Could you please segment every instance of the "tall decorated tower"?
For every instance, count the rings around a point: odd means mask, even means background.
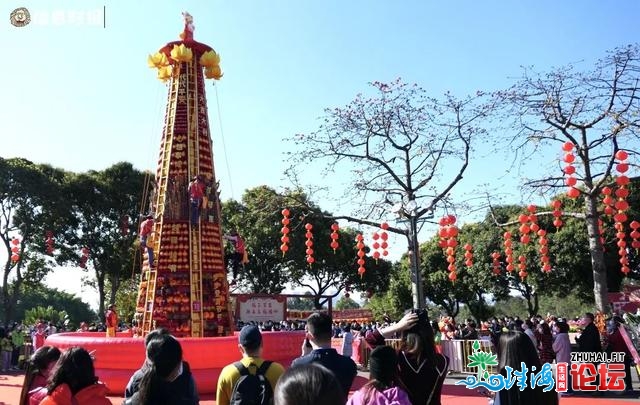
[[[159,327],[165,327],[178,337],[197,337],[224,336],[232,333],[229,294],[225,267],[220,215],[220,204],[213,162],[213,152],[208,119],[205,89],[205,78],[219,80],[222,76],[219,56],[212,48],[193,39],[193,17],[184,12],[185,27],[178,41],[170,42],[148,58],[149,65],[158,70],[158,78],[168,84],[168,99],[156,175],[155,193],[152,199],[153,233],[148,237],[147,246],[153,249],[154,256],[153,267],[149,265],[149,256],[145,250],[137,304],[137,315],[143,334]]]

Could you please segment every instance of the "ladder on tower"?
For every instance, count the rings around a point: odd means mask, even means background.
[[[160,158],[161,162],[161,167],[157,181],[158,188],[157,192],[156,215],[164,215],[167,186],[170,167],[170,156],[174,138],[174,131],[175,119],[180,81],[179,76],[172,78],[170,86],[170,91],[168,111],[165,121],[165,131],[162,149]]]
[[[155,329],[155,325],[153,319],[153,312],[156,288],[157,273],[157,269],[148,269],[146,273],[146,281],[147,285],[146,290],[145,305],[143,315],[142,323],[141,327],[143,336],[147,335],[151,330]]]
[[[203,337],[203,331],[202,284],[201,247],[201,219],[199,214],[199,220],[196,226],[190,223],[190,271],[191,333],[191,337]],[[197,88],[197,75],[193,73],[199,68],[197,63],[192,62],[187,64],[187,89],[188,135],[187,141],[188,155],[188,167],[192,177],[199,174],[198,119]]]

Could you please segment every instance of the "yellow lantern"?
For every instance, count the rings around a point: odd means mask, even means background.
[[[220,80],[223,75],[223,74],[219,65],[214,65],[216,66],[209,67],[205,69],[205,77],[209,79],[211,79]]]
[[[161,52],[158,52],[153,55],[149,55],[148,58],[148,66],[152,68],[158,68],[163,67],[169,65],[169,62],[165,54]]]
[[[215,51],[211,50],[204,53],[200,58],[200,63],[203,67],[208,68],[215,67],[213,66],[219,65],[220,61],[220,56]]]
[[[172,70],[173,72],[172,66],[165,66],[158,69],[158,79],[165,81],[169,79],[172,75]]]
[[[174,45],[172,49],[170,54],[172,59],[178,62],[188,62],[192,60],[193,56],[192,50],[188,48],[183,44],[178,45]]]

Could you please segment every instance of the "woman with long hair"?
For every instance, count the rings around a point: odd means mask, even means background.
[[[408,395],[403,388],[398,376],[398,357],[396,352],[391,346],[381,346],[376,348],[371,352],[369,361],[370,377],[370,381],[360,389],[354,393],[347,403],[347,405],[411,405]]]
[[[531,373],[535,368],[535,372],[539,372],[542,367],[540,360],[531,340],[525,333],[518,331],[509,331],[501,335],[500,340],[498,361],[499,359],[498,369],[500,374],[506,377],[507,373],[506,367],[510,367],[514,371],[521,371],[523,362]],[[558,397],[555,390],[551,390],[547,392],[543,391],[544,387],[538,386],[532,389],[528,380],[525,390],[521,390],[516,383],[510,389],[498,391],[495,398],[494,405],[558,405]],[[512,378],[516,378],[515,377],[512,371]]]
[[[334,374],[328,369],[318,363],[309,363],[290,368],[281,376],[275,388],[274,397],[274,405],[343,405],[347,402],[340,384]]]
[[[555,357],[555,353],[553,347],[553,336],[550,328],[547,323],[540,323],[538,326],[538,334],[539,338],[538,343],[538,349],[540,360],[542,364],[547,363],[553,363]]]
[[[390,338],[396,333],[401,333],[401,350],[397,353],[398,358],[399,380],[405,388],[413,405],[440,405],[442,387],[447,374],[449,362],[448,357],[436,352],[434,340],[434,333],[428,318],[426,310],[411,310],[396,324],[374,331],[366,336],[367,343],[372,346],[379,346],[384,345],[385,338]]]
[[[111,402],[106,398],[108,390],[104,384],[98,382],[98,378],[95,374],[93,359],[90,353],[84,349],[79,347],[74,347],[65,351],[58,360],[52,372],[47,389],[48,394],[39,405],[71,405],[75,404],[90,405],[111,405]]]
[[[22,405],[38,405],[42,399],[46,396],[46,390],[43,390],[39,395],[35,392],[43,387],[46,387],[48,379],[54,366],[61,355],[59,348],[48,346],[43,346],[34,353],[28,361],[19,404]]]
[[[172,336],[168,334],[159,334],[148,342],[146,349],[148,366],[141,368],[142,376],[138,389],[134,394],[123,403],[127,405],[158,405],[162,404],[183,405],[196,405],[200,402],[195,384],[188,368],[183,361],[183,353],[180,343]]]

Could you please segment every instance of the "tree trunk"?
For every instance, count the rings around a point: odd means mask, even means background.
[[[97,285],[99,296],[99,307],[98,312],[100,319],[105,320],[105,290],[104,275],[100,275],[98,271],[96,271],[96,275]]]
[[[607,313],[609,304],[608,298],[607,275],[602,243],[600,243],[598,229],[598,216],[596,196],[585,195],[585,208],[589,247],[591,261],[593,274],[595,306],[598,311]]]

